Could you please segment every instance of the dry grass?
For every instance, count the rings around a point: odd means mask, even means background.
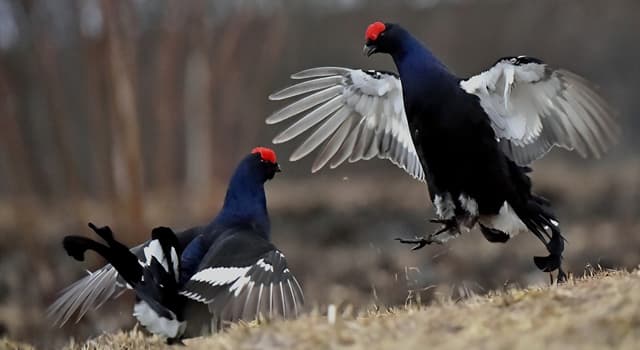
[[[0,338],[0,349],[3,350],[34,350],[33,346],[23,343],[12,341],[6,338]]]
[[[334,349],[338,348],[361,349],[410,349],[417,348],[460,349],[464,348],[485,349],[637,349],[640,337],[640,272],[602,271],[593,275],[570,280],[566,285],[523,289],[512,288],[493,292],[485,296],[473,296],[458,301],[445,298],[429,306],[400,308],[368,312],[359,316],[344,316],[350,311],[340,313],[332,325],[327,318],[316,311],[295,321],[281,322],[259,325],[236,325],[226,332],[212,337],[187,340],[187,349]],[[66,350],[101,350],[112,349],[148,350],[169,349],[160,338],[147,336],[135,329],[128,332],[100,336],[83,344],[70,343]],[[13,349],[4,343],[0,342],[3,348]]]

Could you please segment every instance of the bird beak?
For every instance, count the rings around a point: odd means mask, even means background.
[[[276,169],[275,172],[277,173],[282,172],[282,170],[279,164],[278,163],[274,164],[276,165]]]
[[[375,44],[365,44],[363,48],[363,54],[367,56],[368,57],[374,53],[376,52],[377,48]]]

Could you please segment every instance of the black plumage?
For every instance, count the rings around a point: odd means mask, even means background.
[[[81,261],[87,249],[94,250],[106,258],[109,264],[72,285],[50,306],[49,313],[57,324],[64,324],[76,311],[79,318],[92,307],[98,307],[108,298],[118,294],[126,284],[132,287],[141,301],[134,307],[134,315],[149,331],[177,340],[209,333],[225,325],[226,321],[251,320],[261,317],[296,317],[301,310],[304,301],[301,287],[289,269],[285,257],[270,241],[270,223],[263,184],[280,171],[274,151],[259,146],[241,161],[231,179],[222,209],[209,224],[192,228],[175,234],[168,228],[153,229],[152,239],[130,250],[115,239],[108,228],[92,228],[107,242],[106,246],[84,237],[67,236],[63,243],[68,254]],[[269,303],[262,302],[267,295]]]
[[[375,22],[366,29],[364,53],[386,53],[392,57],[399,74],[334,67],[312,68],[293,75],[293,79],[309,79],[270,95],[271,99],[278,100],[309,94],[299,100],[275,112],[267,119],[267,123],[278,123],[300,114],[306,114],[275,138],[274,143],[285,142],[320,124],[292,155],[291,161],[302,158],[324,143],[311,171],[316,171],[328,164],[335,168],[347,159],[351,162],[376,156],[390,160],[416,178],[427,183],[431,200],[436,210],[436,217],[432,221],[443,225],[437,232],[418,239],[401,239],[405,243],[417,244],[416,249],[432,243],[441,243],[460,234],[460,229],[478,226],[489,242],[505,242],[520,231],[528,230],[541,240],[549,252],[548,256],[534,258],[536,266],[545,271],[559,270],[559,279],[565,278],[561,266],[564,241],[558,223],[547,201],[532,192],[529,164],[557,146],[575,150],[582,155],[600,156],[615,140],[618,129],[607,104],[584,79],[568,71],[550,68],[539,59],[523,56],[501,58],[487,71],[467,79],[458,78],[420,42],[398,24]]]

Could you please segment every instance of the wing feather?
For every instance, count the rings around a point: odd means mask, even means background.
[[[335,168],[342,164],[346,160],[350,157],[353,152],[361,128],[365,118],[361,118],[359,122],[356,125],[351,131],[345,140],[341,147],[336,156],[330,164],[330,168]]]
[[[117,296],[123,288],[117,285],[118,273],[112,266],[108,265],[100,269],[91,273],[63,290],[58,298],[47,310],[47,315],[52,319],[54,324],[62,326],[77,312],[76,322],[82,318],[89,310],[98,308],[108,300],[113,297]]]
[[[239,232],[211,248],[203,260],[197,271],[183,287],[180,294],[196,302],[207,304],[213,319],[221,321],[252,320],[261,316],[290,318],[297,316],[303,301],[302,292],[297,281],[289,269],[284,255],[269,242],[250,233]],[[243,249],[242,254],[237,253],[238,248]],[[210,322],[214,324],[222,324],[222,322]]]
[[[314,126],[326,118],[341,107],[342,98],[341,96],[337,96],[332,99],[306,115],[306,116],[299,120],[284,131],[274,138],[273,142],[277,144],[291,140]]]
[[[327,88],[334,86],[341,83],[342,78],[339,76],[330,76],[317,79],[311,80],[296,84],[282,90],[275,94],[270,95],[270,99],[275,100],[285,99]]]
[[[343,107],[329,118],[325,123],[315,130],[313,134],[308,138],[294,151],[290,157],[292,161],[303,158],[314,150],[328,138],[333,135],[335,131],[339,128],[350,115],[351,111],[348,109]]]
[[[337,96],[341,93],[341,88],[338,86],[334,86],[324,90],[320,91],[306,97],[275,112],[266,120],[267,124],[274,124],[289,119],[289,118],[327,101]]]
[[[292,79],[310,79],[269,95],[270,100],[282,100],[295,97],[299,99],[275,112],[266,119],[267,124],[275,124],[296,116],[301,115],[299,119],[274,138],[273,143],[286,142],[301,135],[327,118],[291,155],[290,160],[295,161],[307,156],[325,142],[325,144],[313,163],[312,172],[316,172],[329,163],[330,168],[335,168],[348,159],[350,163],[375,157],[389,160],[418,180],[424,181],[425,176],[413,142],[404,109],[402,97],[402,89],[399,78],[395,74],[378,71],[367,71],[336,67],[319,67],[306,70],[292,75]],[[321,106],[305,115],[302,113],[315,106]],[[402,146],[394,148],[389,148],[394,142]]]
[[[344,122],[340,125],[338,129],[327,143],[320,153],[316,158],[312,167],[312,172],[316,172],[327,164],[330,159],[336,154],[345,140],[349,134],[353,120],[353,114],[348,116]]]
[[[575,151],[583,157],[593,156],[598,158],[604,154],[618,138],[619,129],[609,105],[591,86],[587,80],[571,72],[561,69],[552,69],[539,60],[525,56],[503,58],[488,70],[461,82],[461,87],[467,92],[478,96],[481,104],[491,121],[492,126],[503,150],[510,158],[522,165],[526,165],[543,156],[554,146],[558,146]]]

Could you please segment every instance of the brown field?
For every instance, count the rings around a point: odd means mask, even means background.
[[[509,287],[480,296],[471,293],[463,298],[452,298],[449,290],[437,290],[439,297],[427,305],[410,304],[406,306],[386,309],[371,309],[354,315],[351,306],[340,307],[334,323],[330,323],[325,313],[315,310],[295,321],[280,321],[267,324],[236,324],[223,333],[208,337],[186,340],[187,349],[415,349],[427,346],[440,349],[459,349],[471,346],[475,349],[636,349],[640,339],[640,270],[629,272],[614,270],[589,271],[582,277],[572,279],[564,285],[541,286],[522,289]],[[136,327],[130,331],[102,335],[82,343],[71,342],[63,348],[69,350],[145,349],[154,350],[175,348],[164,344],[162,339],[146,335]],[[31,349],[26,345],[0,340],[3,349]]]
[[[534,191],[552,200],[566,238],[565,269],[577,276],[595,271],[636,271],[640,261],[640,129],[639,26],[640,1],[546,0],[331,1],[321,0],[272,1],[0,0],[0,340],[0,350],[22,348],[13,341],[28,343],[39,349],[163,349],[162,342],[134,328],[131,292],[57,329],[45,315],[47,307],[64,287],[105,263],[92,255],[82,264],[67,256],[59,243],[66,234],[89,234],[87,222],[111,226],[118,237],[131,246],[147,239],[153,227],[163,225],[177,230],[209,222],[220,207],[234,164],[256,145],[269,146],[280,128],[264,124],[264,119],[283,105],[266,99],[270,93],[290,83],[289,74],[309,67],[329,65],[395,70],[389,57],[367,58],[361,54],[363,29],[374,20],[395,21],[412,30],[460,77],[479,73],[501,56],[527,54],[578,73],[594,83],[616,112],[622,131],[620,142],[598,161],[557,149],[533,165]],[[531,257],[547,253],[532,234],[523,234],[504,244],[489,244],[476,229],[449,242],[413,252],[392,239],[424,234],[436,228],[427,221],[433,215],[424,186],[387,161],[372,159],[310,174],[313,155],[293,164],[286,159],[301,140],[274,146],[284,171],[266,186],[274,243],[284,252],[305,293],[309,313],[299,321],[261,325],[241,325],[215,337],[190,341],[192,348],[412,348],[632,348],[638,336],[638,273],[606,272],[557,287],[546,287],[549,277],[535,268]],[[335,325],[328,325],[325,313],[333,303],[342,315]]]
[[[354,314],[363,313],[377,305],[394,308],[418,298],[426,305],[438,300],[443,287],[452,298],[465,298],[469,293],[483,295],[506,286],[524,288],[548,283],[548,276],[536,269],[530,258],[544,253],[544,249],[531,234],[523,234],[504,244],[490,244],[475,230],[441,246],[429,246],[415,252],[393,241],[393,237],[414,235],[433,229],[426,221],[430,214],[423,185],[405,177],[398,171],[398,176],[354,175],[342,180],[320,175],[305,181],[273,181],[268,187],[274,241],[286,254],[292,269],[302,283],[309,309],[325,310],[330,303],[343,308],[350,304]],[[83,275],[85,270],[100,266],[101,262],[93,257],[86,263],[79,263],[68,257],[60,247],[61,236],[71,233],[88,233],[83,222],[70,229],[49,229],[41,232],[38,240],[26,240],[17,233],[0,241],[3,263],[2,276],[6,282],[2,295],[4,302],[0,307],[0,322],[7,330],[6,335],[14,339],[28,342],[40,348],[58,349],[73,338],[81,342],[101,334],[132,328],[134,323],[131,313],[132,296],[128,294],[87,315],[77,323],[71,322],[60,329],[52,326],[44,311],[62,288]],[[567,241],[565,263],[567,271],[581,276],[586,266],[601,266],[609,269],[632,268],[640,263],[640,224],[637,213],[640,194],[637,184],[630,174],[639,173],[635,161],[606,168],[583,170],[580,183],[565,175],[577,168],[547,161],[533,175],[546,175],[537,179],[537,188],[556,202]],[[151,205],[145,215],[152,222],[160,223],[178,220],[157,213],[172,213],[170,208],[160,209]],[[29,216],[40,218],[37,224],[49,223],[64,224],[54,220],[65,216],[57,212],[61,206]],[[96,222],[111,222],[103,207],[90,205],[90,214],[77,215]],[[114,224],[115,233],[124,238],[129,232]],[[190,224],[208,220],[206,215]],[[153,200],[148,203],[166,203],[166,200]],[[625,169],[618,174],[607,169]],[[211,213],[216,211],[214,204],[209,204]]]

